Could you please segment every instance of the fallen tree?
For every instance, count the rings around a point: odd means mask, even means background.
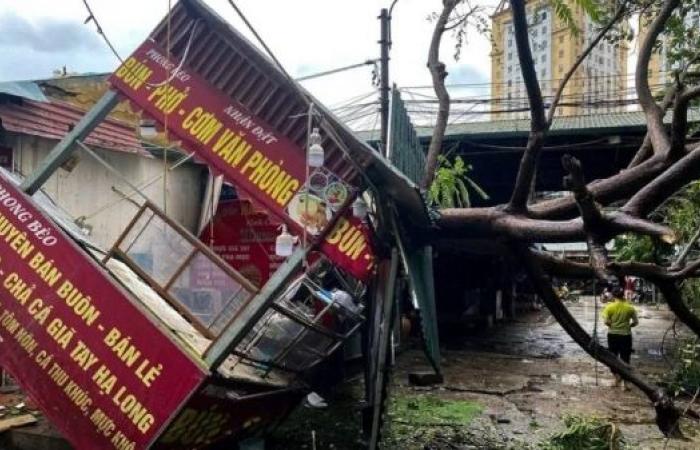
[[[650,215],[680,189],[700,177],[700,144],[689,143],[688,109],[700,95],[700,79],[697,74],[700,52],[697,41],[689,38],[683,20],[690,11],[700,9],[697,2],[686,0],[624,0],[613,2],[586,0],[553,0],[549,2],[564,23],[570,18],[572,3],[599,18],[599,26],[593,37],[562,78],[551,100],[545,101],[533,60],[528,19],[530,15],[525,0],[510,0],[514,40],[529,106],[530,130],[508,204],[485,208],[442,209],[437,223],[441,233],[448,233],[451,238],[496,238],[504,242],[525,270],[537,292],[560,325],[584,350],[640,389],[653,404],[659,429],[667,436],[679,435],[679,419],[683,416],[699,418],[691,409],[679,409],[668,392],[650,382],[595,341],[572,316],[556,295],[551,282],[552,276],[595,277],[607,283],[626,275],[640,276],[656,284],[674,315],[700,337],[700,321],[683,299],[679,285],[684,279],[700,276],[700,261],[683,261],[672,266],[644,263],[615,263],[607,253],[606,244],[620,234],[649,235],[658,244],[677,242],[676,231],[651,219]],[[635,74],[636,94],[647,124],[647,135],[627,169],[606,179],[586,183],[580,163],[572,157],[565,156],[561,162],[568,173],[564,183],[571,196],[530,204],[539,159],[567,84],[600,42],[625,39],[625,21],[641,16],[647,31],[640,44]],[[428,63],[439,104],[439,115],[428,154],[424,188],[430,185],[447,123],[450,99],[445,88],[446,67],[439,59],[439,47],[443,34],[456,26],[464,26],[469,17],[479,9],[466,0],[443,0],[443,9],[436,21]],[[662,40],[669,57],[678,57],[673,82],[659,102],[649,83],[650,60]],[[574,263],[534,249],[529,243],[586,242],[589,254],[588,264]],[[667,110],[672,116],[671,126],[663,124]],[[462,4],[467,12],[455,13]]]

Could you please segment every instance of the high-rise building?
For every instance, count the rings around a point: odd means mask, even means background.
[[[546,0],[527,1],[527,9],[531,48],[537,74],[546,105],[550,102],[562,79],[579,56],[594,38],[599,27],[574,1],[568,1],[578,33],[564,24]],[[628,46],[626,42],[610,42],[602,40],[573,75],[564,92],[556,114],[564,116],[623,111],[627,87],[627,62]],[[493,119],[525,118],[529,115],[528,103],[519,63],[512,22],[512,14],[509,8],[505,7],[496,12],[492,17],[491,88]]]
[[[652,91],[655,95],[661,96],[665,90],[665,87],[673,81],[673,72],[681,67],[681,62],[677,61],[672,61],[668,54],[669,50],[667,37],[662,34],[659,38],[660,45],[656,47],[650,59],[649,68],[649,84]],[[698,36],[700,32],[700,8],[688,12],[683,18],[686,30],[693,30],[694,36],[689,36],[689,42],[697,42]],[[650,19],[643,16],[639,20],[639,39],[640,43],[646,37]]]

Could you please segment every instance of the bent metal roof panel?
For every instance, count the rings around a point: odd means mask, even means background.
[[[399,208],[407,212],[406,216],[419,225],[426,225],[430,222],[424,203],[417,186],[368,145],[361,140],[329,111],[300,86],[286,75],[275,63],[200,0],[181,0],[173,9],[169,22],[167,18],[156,28],[150,37],[162,48],[167,48],[169,42],[171,55],[200,75],[210,84],[268,124],[302,148],[306,145],[308,104],[311,100],[322,113],[324,128],[330,129],[339,137],[340,145],[326,136],[323,144],[326,151],[326,167],[352,184],[367,185],[367,179],[381,193],[390,196]],[[196,39],[190,40],[193,23],[198,23]]]

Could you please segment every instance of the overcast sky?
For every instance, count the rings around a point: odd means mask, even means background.
[[[391,0],[237,0],[238,4],[284,65],[295,77],[361,62],[378,56],[379,23],[376,18],[381,8],[389,6]],[[87,13],[81,0],[0,0],[0,81],[48,78],[54,70],[66,66],[69,72],[104,72],[114,70],[119,63],[96,32],[93,23],[84,24]],[[425,85],[431,83],[425,63],[433,25],[426,18],[442,5],[442,0],[400,0],[395,9],[393,22],[392,81],[401,86]],[[91,5],[104,30],[123,58],[137,47],[167,12],[168,0],[89,0]],[[448,83],[486,83],[489,78],[490,66],[488,54],[491,46],[486,38],[472,32],[469,46],[461,61],[455,62],[452,57],[453,41],[449,38],[443,52],[450,73]],[[370,67],[303,84],[329,106],[372,90]],[[208,4],[243,32],[243,28],[227,0],[205,0]],[[482,88],[472,92],[485,95],[489,92]]]

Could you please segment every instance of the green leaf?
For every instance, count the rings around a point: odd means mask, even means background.
[[[438,159],[438,166],[434,180],[428,191],[428,200],[431,205],[443,208],[466,207],[471,207],[471,197],[470,190],[474,191],[483,199],[488,199],[489,197],[485,191],[473,180],[467,174],[472,170],[472,166],[467,164],[459,155],[452,160],[441,154]]]

